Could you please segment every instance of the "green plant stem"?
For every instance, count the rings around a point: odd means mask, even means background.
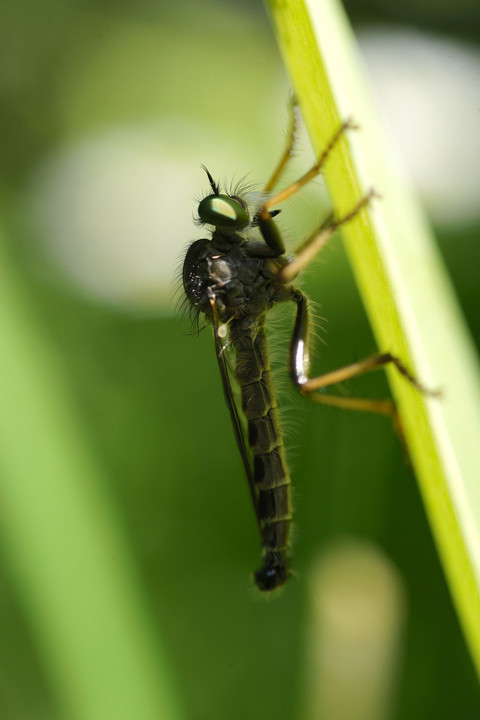
[[[417,392],[392,369],[389,376],[431,526],[472,656],[480,673],[480,473],[480,382],[478,362],[451,287],[429,229],[401,163],[397,160],[374,106],[351,31],[340,4],[334,0],[271,0],[267,2],[280,46],[315,151],[318,155],[343,120],[351,115],[361,128],[345,137],[326,164],[325,177],[335,210],[340,215],[352,207],[371,186],[383,197],[343,229],[343,235],[358,285],[380,350],[397,354],[426,386],[444,391],[441,400]],[[410,529],[405,517],[405,534]]]

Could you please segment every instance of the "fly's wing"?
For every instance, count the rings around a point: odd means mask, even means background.
[[[229,410],[237,443],[243,463],[256,516],[258,522],[257,501],[257,494],[253,477],[252,466],[245,439],[244,431],[240,416],[240,412],[236,404],[235,398],[230,379],[230,372],[228,366],[225,350],[222,340],[219,334],[219,327],[225,327],[219,325],[214,314],[214,320],[213,324],[214,328],[215,348],[222,381],[226,404]]]

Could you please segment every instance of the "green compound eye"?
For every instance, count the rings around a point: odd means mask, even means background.
[[[226,195],[222,195],[212,194],[203,199],[200,203],[198,209],[199,216],[202,221],[217,227],[234,228],[239,229],[249,224],[250,220],[247,211],[240,202]]]

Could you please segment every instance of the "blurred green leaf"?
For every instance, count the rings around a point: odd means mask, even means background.
[[[101,719],[178,717],[178,710],[168,678],[168,671],[152,628],[120,523],[110,499],[105,493],[102,473],[88,444],[88,435],[76,413],[60,360],[44,334],[4,248],[2,235],[0,270],[0,336],[3,342],[0,357],[0,528],[5,554],[53,686],[66,717],[88,720]]]

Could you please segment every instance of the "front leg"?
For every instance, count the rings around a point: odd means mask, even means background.
[[[296,98],[292,93],[289,99],[288,108],[289,118],[285,148],[279,161],[271,176],[265,186],[263,192],[267,194],[271,193],[273,189],[277,184],[289,161],[293,157],[298,127],[298,108]]]
[[[285,201],[295,194],[313,179],[318,176],[327,159],[345,132],[349,129],[358,129],[351,118],[348,118],[337,130],[317,160],[309,170],[300,178],[268,199],[257,214],[261,218],[266,219],[271,208]]]
[[[287,200],[317,176],[332,151],[347,130],[356,128],[353,120],[349,119],[342,124],[312,167],[302,177],[268,199],[256,213],[252,225],[258,226],[267,247],[268,256],[277,257],[285,252],[285,247],[280,232],[273,219],[281,211],[271,209],[275,206]],[[352,212],[327,228],[319,236],[318,232],[311,240],[312,247],[305,248],[295,259],[295,266],[291,263],[284,267],[285,274],[280,278],[286,283],[303,268],[340,225],[354,217],[368,202],[372,194],[359,202]],[[267,184],[265,190],[270,190],[277,182],[293,152],[295,133],[295,116],[292,109],[292,114],[288,142],[279,164]],[[289,268],[290,276],[286,276]]]

